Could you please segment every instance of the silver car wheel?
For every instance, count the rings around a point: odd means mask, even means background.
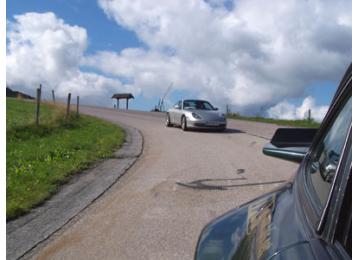
[[[172,123],[171,123],[169,114],[167,114],[166,119],[166,125],[167,127],[171,127],[172,125]]]

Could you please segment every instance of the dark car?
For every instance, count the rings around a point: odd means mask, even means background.
[[[274,260],[283,259],[351,259],[352,251],[352,83],[352,70],[350,65],[337,90],[328,112],[319,129],[278,129],[270,143],[264,147],[263,152],[268,155],[300,162],[300,166],[293,180],[280,188],[237,208],[214,220],[204,228],[199,238],[195,254],[195,259],[270,259]]]

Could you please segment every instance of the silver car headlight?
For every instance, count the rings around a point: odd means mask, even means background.
[[[197,114],[193,112],[192,114],[192,118],[193,117],[196,119],[201,119],[200,115]]]

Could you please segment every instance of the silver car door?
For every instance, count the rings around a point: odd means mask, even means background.
[[[179,124],[178,113],[179,115],[179,107],[180,101],[178,101],[173,107],[171,110],[171,114],[170,115],[171,121],[172,123]]]
[[[177,103],[176,116],[176,123],[180,125],[181,123],[182,107],[182,101],[180,101]]]

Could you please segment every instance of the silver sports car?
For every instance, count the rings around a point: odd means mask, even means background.
[[[227,123],[225,114],[219,111],[218,112],[218,108],[214,108],[208,101],[202,100],[181,100],[176,103],[172,108],[168,110],[166,118],[166,126],[180,125],[183,130],[185,131],[190,128],[207,129],[217,129],[222,131],[226,129],[226,125]]]

